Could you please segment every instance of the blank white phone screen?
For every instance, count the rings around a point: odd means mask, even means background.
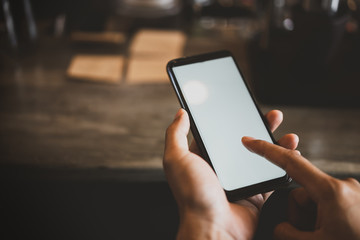
[[[268,133],[252,99],[244,83],[236,65],[232,57],[225,57],[223,58],[185,65],[173,67],[173,71],[183,94],[198,130],[220,182],[224,189],[229,191],[284,176],[285,171],[261,157],[247,150],[243,145],[241,141],[243,136],[250,136],[272,142],[271,138]]]

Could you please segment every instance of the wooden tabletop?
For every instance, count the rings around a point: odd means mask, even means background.
[[[73,50],[66,49],[57,57],[45,51],[34,55],[21,57],[18,64],[12,57],[0,73],[0,165],[5,166],[20,166],[59,169],[107,169],[111,170],[122,169],[149,169],[161,174],[165,130],[171,121],[179,106],[172,87],[168,83],[130,84],[123,82],[116,84],[105,84],[70,80],[65,75]],[[327,172],[360,173],[360,109],[316,108],[292,106],[261,106],[265,111],[276,107],[284,112],[285,120],[276,137],[288,132],[297,133],[300,137],[299,151]]]

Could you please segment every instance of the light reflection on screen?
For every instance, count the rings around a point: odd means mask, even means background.
[[[186,82],[183,87],[183,92],[187,99],[187,101],[189,104],[198,105],[202,104],[207,100],[208,96],[208,90],[205,84],[199,81],[195,80]]]

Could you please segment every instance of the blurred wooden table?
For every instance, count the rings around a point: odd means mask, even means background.
[[[130,85],[125,82],[117,84],[100,84],[88,82],[72,81],[66,78],[65,73],[72,54],[72,49],[59,49],[57,54],[44,51],[21,59],[20,63],[6,64],[0,73],[0,161],[1,169],[14,168],[48,169],[68,172],[79,171],[98,176],[119,178],[163,180],[162,163],[165,130],[179,107],[176,97],[170,84],[156,84]],[[287,106],[265,106],[264,111],[276,107],[284,112],[285,120],[276,137],[288,132],[297,133],[300,137],[299,151],[327,172],[360,174],[360,109],[340,109]],[[223,46],[206,45],[200,40],[195,40],[190,44],[193,49],[204,44],[208,50],[215,50]],[[14,59],[1,59],[11,63]]]
[[[7,77],[6,81],[2,81],[0,85],[0,102],[1,106],[0,119],[0,152],[2,165],[10,165],[33,166],[49,168],[64,168],[85,169],[94,168],[117,169],[149,169],[156,170],[161,169],[165,130],[179,106],[170,84],[140,85],[101,85],[88,83],[68,81],[62,77],[60,72],[53,72],[44,70],[42,77],[33,76],[35,70],[28,70],[20,79],[16,79],[15,75],[2,73],[1,79]],[[356,109],[327,109],[296,107],[277,107],[284,112],[285,121],[276,136],[289,132],[298,133],[301,139],[299,149],[306,156],[315,161],[324,161],[344,163],[353,163],[359,173],[360,155],[360,111]],[[332,171],[337,171],[337,169],[326,169]],[[264,110],[272,108],[268,106]]]

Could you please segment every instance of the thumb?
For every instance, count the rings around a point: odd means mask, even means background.
[[[166,132],[165,150],[164,157],[164,162],[166,162],[170,159],[173,159],[172,156],[180,156],[189,151],[188,143],[187,140],[187,136],[190,126],[189,118],[186,111],[182,109],[180,109],[177,113],[174,120],[170,126],[168,128]]]
[[[279,224],[275,227],[273,235],[274,239],[279,240],[305,240],[316,239],[313,232],[307,232],[301,231],[295,228],[294,226],[287,222],[284,222]]]

